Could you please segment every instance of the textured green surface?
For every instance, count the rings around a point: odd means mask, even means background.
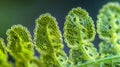
[[[102,10],[101,8],[99,15],[98,13],[97,30],[99,35],[101,39],[105,40],[105,42],[100,43],[100,52],[102,57],[106,56],[117,55],[115,54],[119,55],[120,53],[120,48],[119,50],[120,46],[119,44],[120,40],[120,34],[119,36],[120,30],[119,32],[120,26],[119,22],[120,18],[120,7],[119,3],[108,3],[107,5],[103,6]]]
[[[73,64],[83,63],[89,61],[93,61],[97,58],[98,54],[96,50],[93,46],[93,44],[89,43],[94,39],[95,33],[94,25],[93,21],[87,12],[83,9],[79,7],[75,8],[73,8],[68,14],[66,17],[66,20],[64,26],[64,34],[65,42],[67,43],[68,47],[72,48],[70,50],[70,60],[73,61]]]
[[[48,13],[41,15],[36,21],[36,27],[34,31],[34,44],[35,44],[38,51],[40,52],[41,56],[41,63],[43,63],[43,66],[46,67],[60,67],[65,64],[66,60],[67,62],[67,57],[63,50],[62,37],[58,27],[56,19]]]
[[[118,56],[119,57],[120,55],[120,48],[119,50],[120,46],[119,44],[120,34],[119,36],[120,30],[119,32],[120,26],[119,22],[120,18],[120,7],[119,3],[114,3],[110,2],[112,3],[108,3],[102,7],[98,15],[97,26],[97,31],[99,35],[99,37],[103,40],[99,45],[100,57],[103,58],[109,58],[114,56]],[[102,62],[102,67],[120,67],[120,60],[118,57],[116,60],[115,58],[113,59],[111,58],[110,60]]]
[[[97,30],[100,35],[99,35],[101,39],[112,39],[113,37],[113,39],[117,37],[118,37],[119,40],[120,27],[119,29],[120,23],[120,7],[119,3],[109,3],[103,7],[100,11],[99,15],[98,16],[98,22],[97,20],[98,26],[97,24],[98,29],[99,30]]]
[[[14,66],[19,67],[28,67],[28,64],[30,60],[31,60],[34,53],[33,50],[33,46],[31,37],[29,32],[26,27],[24,27],[21,25],[15,25],[10,28],[12,29],[8,29],[7,33],[6,33],[8,36],[7,40],[8,40],[7,48],[8,52],[12,55],[16,62],[16,65]]]
[[[13,66],[9,64],[11,63],[7,63],[8,59],[7,61],[8,57],[6,54],[6,51],[4,42],[2,38],[0,38],[0,67],[9,67]]]
[[[1,37],[0,40],[0,67],[120,67],[120,7],[119,3],[112,3],[112,2],[103,6],[100,10],[99,15],[98,13],[97,27],[97,31],[99,35],[99,36],[103,41],[100,42],[99,47],[99,51],[98,53],[92,42],[94,40],[95,36],[95,28],[94,23],[92,19],[89,15],[88,12],[80,7],[74,8],[73,9],[69,11],[68,15],[66,16],[63,30],[64,30],[63,36],[65,41],[67,45],[70,49],[69,54],[69,56],[67,56],[63,49],[64,48],[62,36],[58,26],[58,24],[55,18],[51,14],[47,13],[40,15],[40,17],[36,19],[36,25],[34,31],[34,35],[33,40],[27,28],[21,25],[14,25],[9,29],[7,31],[7,47],[4,42],[4,41]],[[40,55],[39,57],[34,56],[34,50],[36,49]],[[9,58],[8,54],[9,55],[13,58],[14,62],[9,63],[8,58]]]
[[[7,31],[8,39],[7,37],[8,43],[7,47],[8,45],[8,51],[10,51],[10,52],[14,57],[16,60],[20,60],[17,58],[20,58],[22,60],[27,60],[32,58],[30,57],[32,57],[34,53],[33,52],[33,46],[30,34],[28,30],[24,27],[21,25],[15,25],[11,27],[12,28]]]
[[[36,21],[36,26],[34,34],[34,41],[36,42],[34,42],[36,45],[38,50],[42,53],[49,53],[57,51],[56,52],[58,51],[59,52],[62,48],[63,50],[62,37],[59,30],[56,21],[57,23],[56,19],[49,14],[47,13],[48,14],[44,14],[39,17]]]
[[[6,52],[4,40],[1,38],[0,39],[0,49],[5,55]]]

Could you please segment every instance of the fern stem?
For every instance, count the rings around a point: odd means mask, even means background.
[[[82,64],[78,64],[77,67],[81,67],[86,66],[93,64],[101,64],[98,62],[103,62],[111,60],[111,61],[114,60],[119,59],[120,57],[120,56],[111,56],[113,57],[101,58],[103,59],[98,59],[95,61],[87,62]],[[75,64],[74,66],[76,66]]]

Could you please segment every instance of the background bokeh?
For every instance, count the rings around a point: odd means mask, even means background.
[[[37,18],[43,13],[49,12],[50,13],[55,17],[56,17],[57,21],[59,22],[59,26],[62,33],[63,35],[63,29],[65,18],[65,17],[70,10],[75,7],[81,7],[89,12],[90,16],[92,17],[95,22],[94,22],[96,26],[97,15],[99,11],[99,10],[102,6],[102,5],[107,3],[108,2],[113,1],[111,0],[0,0],[0,37],[4,38],[5,40],[5,42],[7,42],[6,39],[7,35],[6,37],[6,30],[10,28],[13,25],[18,24],[22,24],[22,25],[27,27],[31,33],[32,37],[33,35],[33,31],[35,27],[35,22],[36,18]],[[99,40],[98,35],[96,35],[95,39],[93,43],[94,43],[97,48],[98,46],[99,41],[100,43],[100,38]],[[64,49],[67,54],[69,50],[70,49],[68,49],[65,44],[65,48]],[[112,0],[114,1],[116,0]]]

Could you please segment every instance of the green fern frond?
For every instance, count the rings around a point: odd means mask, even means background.
[[[120,58],[119,60],[120,55],[120,51],[119,47],[120,49],[119,40],[120,42],[119,38],[120,40],[119,32],[120,26],[119,28],[120,24],[119,26],[120,14],[120,7],[119,3],[111,3],[113,2],[109,3],[103,6],[98,15],[97,26],[97,31],[99,35],[99,36],[103,41],[99,44],[99,48],[100,54],[101,56],[99,57],[105,61],[101,61],[102,65],[101,63],[102,67],[120,67]],[[105,59],[109,58],[110,59],[106,60]],[[114,58],[115,57],[117,58]]]
[[[6,53],[6,46],[3,39],[1,37],[0,40],[0,49],[5,55]]]
[[[115,36],[119,36],[119,24],[120,12],[120,8],[118,7],[120,7],[119,3],[109,3],[105,5],[104,5],[102,9],[101,9],[99,14],[98,14],[97,29],[97,30],[99,34],[100,38],[105,40],[105,39],[109,40],[113,38],[114,39],[117,37]]]
[[[119,44],[120,38],[119,34],[120,32],[119,33],[120,26],[119,28],[120,24],[119,26],[120,16],[120,5],[117,3],[109,3],[104,6],[103,7],[100,11],[99,15],[98,13],[97,30],[99,35],[101,39],[105,40],[105,42],[100,43],[100,49],[101,57],[108,56],[116,55],[120,55],[120,49],[119,51],[120,46],[120,42]]]
[[[11,27],[12,28],[8,30],[6,34],[7,34],[8,38],[7,37],[8,42],[7,46],[8,52],[12,55],[16,62],[16,67],[28,67],[28,60],[29,62],[31,58],[32,59],[33,54],[34,56],[33,47],[32,40],[30,34],[30,32],[26,29],[28,28],[21,26],[23,25],[15,25]]]
[[[5,44],[3,39],[1,37],[0,39],[0,67],[12,67],[12,66],[8,61],[8,57],[6,53]]]
[[[63,32],[64,30],[64,38],[67,45],[70,49],[68,58],[67,56],[63,49],[64,48],[62,36],[58,26],[58,24],[55,18],[51,14],[47,13],[40,15],[40,16],[36,21],[36,25],[34,31],[34,39],[32,40],[30,33],[27,28],[19,24],[18,25],[14,25],[9,29],[8,29],[6,33],[7,35],[7,42],[8,40],[7,47],[4,42],[4,41],[1,37],[0,40],[0,67],[120,67],[120,19],[120,7],[119,3],[115,3],[111,2],[104,5],[100,10],[99,15],[98,13],[97,27],[97,31],[99,35],[100,39],[102,39],[102,41],[99,45],[99,52],[97,52],[96,48],[95,48],[93,43],[92,43],[94,39],[96,34],[95,29],[94,22],[91,17],[90,17],[88,12],[80,7],[75,8],[71,9],[65,19],[64,27]],[[40,53],[40,57],[38,57],[34,56],[35,52],[34,51],[34,47]],[[12,56],[12,57],[15,61],[10,64],[8,60],[9,56],[8,55]]]
[[[36,24],[35,28],[36,27],[34,31],[34,44],[35,44],[38,51],[39,51],[41,55],[40,59],[41,57],[41,61],[44,67],[61,67],[64,63],[64,61],[67,61],[67,57],[63,50],[62,37],[60,32],[58,26],[56,19],[48,13],[44,14],[43,14],[36,20]]]
[[[86,11],[86,10],[83,9],[79,7],[75,8],[73,8],[68,14],[66,17],[66,20],[64,26],[64,34],[65,42],[67,43],[68,47],[72,48],[70,50],[70,60],[74,63],[72,64],[78,65],[76,64],[81,64],[88,61],[95,61],[95,60],[98,56],[98,54],[92,43],[91,42],[90,44],[91,40],[92,42],[95,36],[95,32],[94,25],[93,21],[89,15]]]
[[[22,61],[23,59],[26,60],[31,59],[31,57],[32,57],[34,53],[33,52],[33,46],[30,34],[28,30],[24,27],[21,25],[15,25],[11,27],[12,28],[8,30],[6,34],[7,34],[8,38],[7,37],[8,42],[7,47],[8,45],[8,51],[10,51],[10,52],[13,56],[14,58],[18,60],[19,57]]]
[[[62,48],[63,50],[62,37],[58,28],[56,19],[53,17],[48,13],[44,14],[42,14],[36,21],[36,26],[34,27],[36,27],[34,31],[34,41],[35,45],[39,48],[36,48],[42,53],[46,53],[57,52],[58,51],[59,52]]]

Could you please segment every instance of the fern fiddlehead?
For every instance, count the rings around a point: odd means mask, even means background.
[[[100,39],[104,40],[99,44],[100,50],[99,48],[100,55],[99,57],[98,53],[94,47],[94,45],[92,42],[94,39],[96,33],[95,32],[93,21],[92,19],[87,12],[87,11],[79,7],[75,8],[72,9],[68,14],[65,19],[64,28],[64,35],[65,41],[67,45],[70,49],[69,54],[70,54],[68,58],[63,50],[64,46],[62,42],[62,36],[59,30],[57,22],[55,18],[48,13],[44,14],[41,15],[36,21],[36,26],[34,32],[34,40],[33,42],[32,40],[29,32],[26,27],[24,27],[21,25],[15,25],[10,28],[7,32],[8,39],[7,37],[8,42],[7,45],[7,49],[4,42],[2,38],[0,38],[0,67],[11,67],[12,65],[9,64],[7,55],[7,51],[9,52],[11,56],[15,59],[15,67],[120,67],[120,20],[120,7],[119,3],[109,3],[105,5],[104,5],[102,9],[100,11],[98,15],[97,26],[97,31],[99,35]],[[33,57],[34,53],[34,45],[40,54],[40,59],[36,57]],[[13,67],[14,67],[14,63],[13,66]]]
[[[87,12],[83,9],[79,7],[78,8],[74,8],[70,11],[66,17],[66,20],[64,26],[64,34],[65,42],[67,43],[68,47],[72,48],[70,50],[70,58],[72,62],[73,60],[73,64],[81,64],[88,61],[94,61],[98,56],[98,54],[95,48],[94,48],[92,43],[90,42],[93,41],[95,35],[95,31],[93,22],[91,18]]]
[[[8,50],[15,60],[16,62],[16,67],[28,67],[28,66],[30,59],[32,59],[33,54],[34,54],[33,50],[33,46],[30,34],[26,27],[24,27],[21,25],[15,25],[11,27],[12,28],[8,30],[6,34],[8,35],[8,39],[7,37],[8,42],[7,46]]]
[[[66,55],[63,50],[62,37],[60,33],[59,29],[57,25],[57,22],[54,17],[47,13],[42,15],[36,20],[36,27],[34,33],[34,44],[35,44],[37,49],[40,53],[41,59],[41,63],[42,63],[44,67],[60,67],[65,64],[66,63],[64,63],[67,59]]]
[[[99,44],[100,50],[99,49],[101,56],[99,57],[104,58],[105,58],[108,57],[106,58],[117,56],[119,57],[120,56],[120,44],[119,46],[120,42],[120,35],[119,37],[120,30],[119,32],[120,28],[119,25],[120,21],[119,23],[120,19],[120,10],[119,6],[120,7],[119,3],[109,3],[105,5],[104,5],[102,9],[101,9],[99,14],[98,15],[97,27],[97,31],[99,35],[99,37],[103,40],[105,40]],[[113,67],[119,67],[120,65],[119,66],[120,62],[119,61],[120,59],[119,58],[117,59],[112,59],[108,61],[103,62],[103,67],[108,67],[106,66]]]
[[[12,67],[12,66],[9,62],[8,64],[8,59],[7,61],[8,57],[6,54],[5,44],[2,38],[0,38],[0,67]]]
[[[0,40],[0,50],[5,54],[6,54],[5,45],[4,41],[1,37]]]

